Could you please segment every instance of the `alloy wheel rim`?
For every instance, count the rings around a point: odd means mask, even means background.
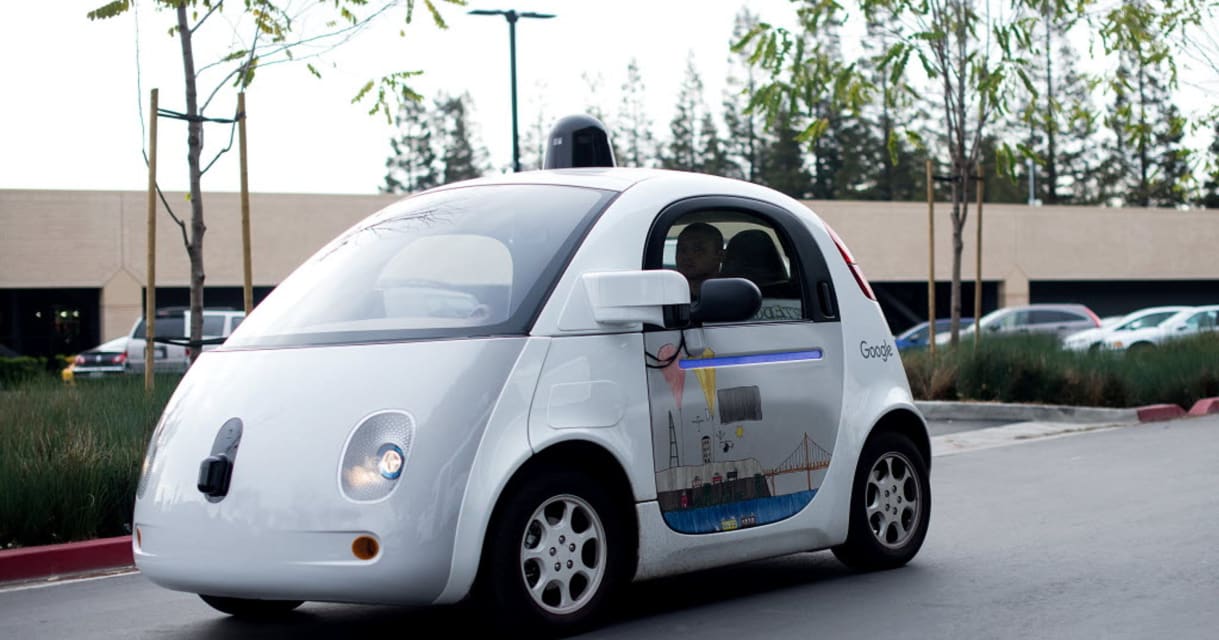
[[[875,539],[883,546],[889,549],[898,549],[906,545],[916,532],[919,525],[922,506],[922,496],[918,473],[906,456],[897,452],[888,452],[877,460],[868,474],[865,506],[868,525]]]
[[[606,572],[605,528],[599,516],[589,503],[577,496],[564,494],[550,498],[537,508],[527,522],[522,537],[519,565],[523,582],[534,603],[549,613],[557,615],[571,614],[583,608],[597,592]]]

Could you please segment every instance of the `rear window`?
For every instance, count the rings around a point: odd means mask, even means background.
[[[327,245],[280,284],[228,339],[227,348],[376,342],[466,336],[526,335],[541,303],[590,225],[613,197],[614,192],[556,185],[487,185],[446,190],[409,197],[361,223]]]
[[[1032,324],[1042,324],[1065,323],[1085,321],[1087,319],[1083,315],[1067,311],[1059,310],[1037,310],[1032,312]]]
[[[224,329],[225,317],[221,315],[206,315],[205,313],[203,320],[202,336],[219,337],[224,335]]]
[[[155,320],[155,325],[154,329],[157,336],[168,337],[182,337],[186,336],[183,316],[177,315],[178,316],[158,317]],[[141,319],[132,337],[138,339],[146,339],[146,321]]]

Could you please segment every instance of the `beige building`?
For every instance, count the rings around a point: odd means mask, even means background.
[[[1158,303],[1219,303],[1219,267],[1212,256],[1219,241],[1219,212],[1149,209],[987,204],[984,209],[982,245],[983,313],[999,306],[1046,301],[1074,301],[1089,304],[1099,315],[1111,315]],[[0,344],[25,354],[71,353],[127,333],[141,313],[147,273],[147,195],[143,192],[92,191],[0,190]],[[807,202],[843,237],[875,288],[893,328],[897,331],[927,316],[928,208],[925,203],[838,201]],[[401,196],[254,194],[250,195],[253,281],[256,301],[334,235]],[[207,305],[241,307],[243,279],[239,194],[211,193],[206,195],[205,273]],[[188,304],[189,271],[182,231],[158,202],[156,273],[158,306]],[[935,263],[938,318],[948,314],[952,235],[949,203],[936,203]],[[964,315],[972,315],[976,252],[977,217],[972,210],[964,232],[961,276],[965,284]],[[165,194],[179,219],[189,220],[189,204],[182,192]]]

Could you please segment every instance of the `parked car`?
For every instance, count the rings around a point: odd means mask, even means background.
[[[71,382],[78,378],[96,378],[125,373],[125,369],[127,336],[123,336],[109,341],[76,355],[72,362],[61,373],[62,379],[67,382]]]
[[[928,321],[923,321],[904,331],[895,338],[896,347],[900,350],[921,349],[927,347],[930,334]],[[938,337],[948,333],[951,329],[951,318],[936,318],[936,328],[937,344],[939,344]],[[962,317],[960,321],[960,327],[964,329],[972,325],[974,319]]]
[[[183,373],[190,364],[190,348],[185,344],[189,339],[190,313],[189,308],[177,307],[165,307],[157,310],[154,327],[154,371],[159,372]],[[201,340],[212,340],[228,337],[240,324],[246,315],[244,311],[225,308],[204,308],[203,313],[203,327]],[[128,373],[144,373],[146,357],[146,322],[142,316],[134,324],[127,338],[125,369]],[[202,351],[212,349],[216,345],[203,345]]]
[[[220,612],[246,617],[286,612],[306,601],[427,605],[472,600],[487,607],[505,630],[525,625],[567,633],[593,625],[617,591],[633,581],[827,547],[848,566],[867,570],[899,567],[917,555],[928,529],[931,501],[929,437],[876,297],[847,247],[826,223],[799,201],[754,183],[686,172],[601,167],[510,173],[440,187],[401,199],[344,232],[286,278],[220,347],[202,354],[177,386],[149,443],[134,505],[133,553],[141,574],[160,586],[198,594]],[[711,261],[733,246],[782,253],[791,269],[763,288],[747,277],[710,277],[693,291],[684,272],[663,267],[664,241],[701,235],[724,239],[706,246]],[[749,231],[762,231],[772,245],[731,242]],[[583,142],[562,134],[562,151]],[[755,258],[724,255],[746,266]],[[674,266],[687,265],[684,245]]]
[[[1073,303],[1039,303],[1001,308],[984,315],[977,323],[961,331],[960,336],[972,338],[974,332],[980,326],[985,335],[1049,334],[1062,338],[1070,334],[1087,329],[1100,327],[1101,323],[1099,317],[1085,305]],[[949,343],[950,335],[936,336],[937,344]]]
[[[1110,349],[1134,351],[1155,347],[1169,340],[1215,331],[1219,317],[1219,305],[1191,307],[1179,311],[1157,325],[1124,332],[1116,332],[1105,338],[1104,346]]]
[[[1103,320],[1101,327],[1082,331],[1067,336],[1063,341],[1063,348],[1080,351],[1101,348],[1104,344],[1105,338],[1115,334],[1157,327],[1177,313],[1190,307],[1177,305],[1152,307],[1141,309],[1107,322]]]

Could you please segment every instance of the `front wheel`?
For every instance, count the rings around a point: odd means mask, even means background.
[[[850,501],[850,518],[848,538],[845,543],[832,549],[837,558],[849,567],[865,570],[889,569],[904,565],[917,554],[926,536],[930,516],[931,496],[927,463],[908,437],[890,432],[872,437],[862,451],[854,479]]]
[[[216,610],[240,618],[254,619],[259,618],[271,618],[284,615],[300,606],[304,602],[297,600],[265,600],[225,597],[200,594],[201,599]]]
[[[584,474],[569,471],[540,472],[521,485],[516,495],[510,496],[488,535],[484,581],[492,605],[503,622],[512,627],[541,628],[567,633],[588,628],[599,619],[612,595],[623,581],[629,551],[621,508],[601,485]]]

